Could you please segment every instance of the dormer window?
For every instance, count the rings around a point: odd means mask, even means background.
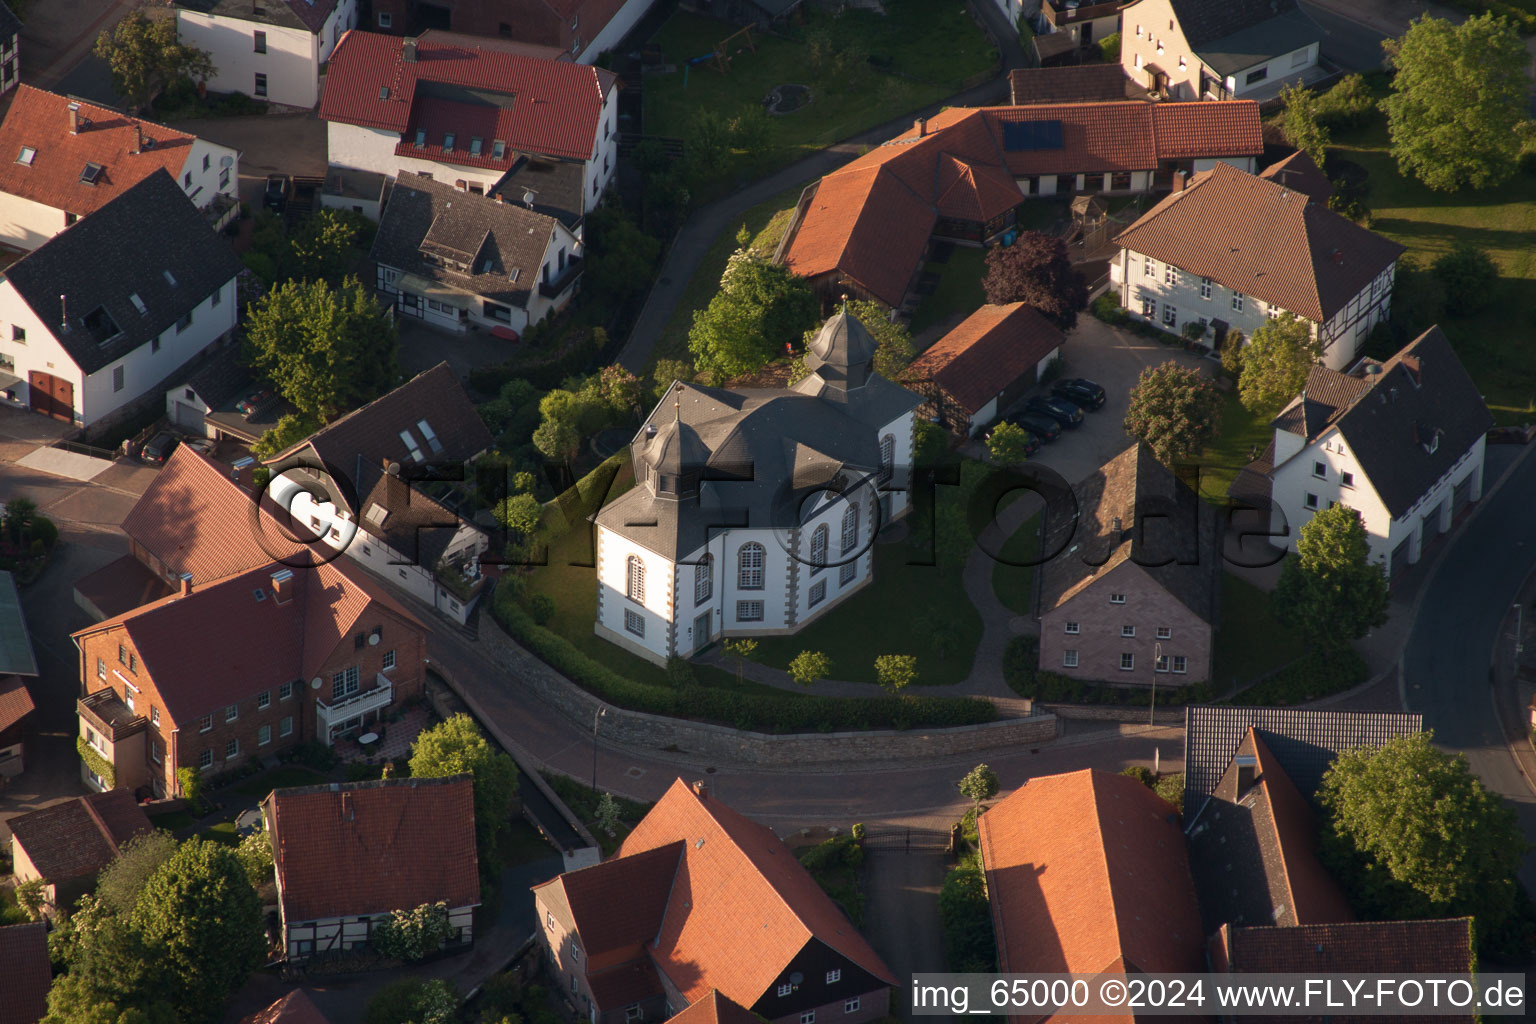
[[[418,129],[415,136],[414,146],[417,148],[425,148],[427,133],[425,129]]]
[[[18,163],[28,166],[32,166],[36,153],[35,147],[26,146],[22,146],[17,159]]]
[[[455,132],[449,132],[444,135],[443,152],[451,152],[454,147],[456,136]]]
[[[493,140],[492,155],[493,159],[500,160],[504,158],[506,149],[506,142],[499,140]]]
[[[93,162],[87,162],[80,176],[80,182],[93,186],[97,185],[105,169],[104,166]]]
[[[470,142],[469,152],[471,156],[481,156],[483,144],[483,139],[478,137],[473,137]]]

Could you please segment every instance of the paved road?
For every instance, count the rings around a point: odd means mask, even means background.
[[[723,232],[733,229],[742,213],[792,186],[819,178],[856,158],[863,147],[882,143],[910,126],[916,116],[932,116],[945,107],[982,105],[1007,101],[1007,71],[1027,64],[1015,30],[994,3],[984,2],[977,5],[1002,56],[1002,73],[987,83],[836,144],[695,211],[679,231],[663,263],[657,281],[616,362],[642,377],[656,342],[706,251]]]
[[[1332,9],[1313,3],[1304,3],[1300,6],[1323,30],[1322,50],[1324,57],[1346,70],[1361,71],[1381,67],[1383,56],[1381,41],[1387,37],[1385,33]]]
[[[1460,532],[1427,583],[1403,660],[1406,697],[1408,709],[1422,712],[1439,745],[1465,754],[1471,766],[1489,788],[1512,801],[1527,837],[1536,839],[1536,793],[1509,751],[1492,702],[1489,668],[1493,648],[1508,609],[1526,576],[1536,569],[1536,535],[1530,510],[1536,506],[1536,460],[1527,453],[1473,521],[1473,528]],[[1527,855],[1520,877],[1528,887],[1536,887],[1536,856]]]

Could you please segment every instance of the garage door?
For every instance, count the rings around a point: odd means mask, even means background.
[[[37,412],[65,422],[74,422],[73,396],[74,390],[72,382],[38,371],[30,371],[29,376],[29,395],[31,408]]]
[[[174,418],[176,425],[201,436],[204,430],[204,413],[201,408],[178,401],[174,404]]]
[[[1453,488],[1453,498],[1452,513],[1453,521],[1470,503],[1470,494],[1472,482],[1472,474],[1470,474]]]
[[[1411,548],[1411,537],[1404,540],[1392,551],[1389,562],[1389,576],[1395,577],[1408,568]]]
[[[1439,526],[1443,504],[1437,506],[1421,518],[1422,530],[1421,550],[1440,534]]]

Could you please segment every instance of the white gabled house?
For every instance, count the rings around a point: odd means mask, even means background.
[[[876,344],[862,324],[842,311],[828,321],[806,353],[811,375],[790,389],[721,389],[674,382],[631,444],[637,485],[595,515],[598,599],[595,633],[655,663],[690,655],[724,636],[793,634],[873,579],[873,537],[884,525],[907,514],[915,411],[922,397],[872,372]]]
[[[1263,498],[1269,498],[1274,538],[1294,551],[1301,528],[1316,511],[1342,503],[1360,514],[1369,541],[1371,558],[1393,576],[1419,560],[1425,545],[1450,528],[1455,518],[1482,495],[1485,434],[1493,425],[1493,416],[1441,330],[1434,326],[1384,363],[1365,358],[1347,374],[1315,366],[1302,393],[1273,420],[1274,440],[1259,459],[1244,470],[1232,487],[1232,495],[1263,508]]]
[[[178,0],[176,12],[178,41],[209,52],[217,73],[207,87],[216,92],[239,92],[268,102],[299,107],[313,107],[320,99],[320,72],[344,33],[357,25],[360,0]]]
[[[0,281],[0,384],[8,401],[83,428],[100,428],[121,409],[147,393],[163,391],[168,380],[199,354],[225,341],[237,323],[236,278],[242,267],[226,240],[219,236],[169,175],[159,169],[77,225],[10,266]]]
[[[1126,74],[1158,96],[1180,100],[1223,99],[1273,95],[1281,84],[1315,77],[1323,30],[1292,0],[1134,0],[1120,10],[1121,62]]]
[[[1220,346],[1229,330],[1239,330],[1246,339],[1268,320],[1289,312],[1308,322],[1327,366],[1338,371],[1352,365],[1371,328],[1388,320],[1395,268],[1403,247],[1346,219],[1309,194],[1270,176],[1257,176],[1219,164],[1157,204],[1115,239],[1122,252],[1111,262],[1111,283],[1120,293],[1122,306],[1132,315],[1179,333],[1191,321],[1206,326]]]

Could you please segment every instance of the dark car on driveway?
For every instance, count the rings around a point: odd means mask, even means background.
[[[1075,404],[1063,399],[1038,396],[1029,399],[1025,406],[1027,410],[1036,414],[1052,418],[1064,427],[1073,428],[1080,426],[1083,420],[1083,411]]]
[[[282,213],[286,207],[290,191],[290,180],[288,175],[268,175],[263,201],[264,207],[276,213]]]
[[[1055,419],[1027,412],[1017,414],[1007,417],[1007,421],[1022,428],[1039,440],[1049,443],[1060,436],[1061,428]]]
[[[167,431],[162,431],[156,435],[144,445],[140,452],[140,457],[143,462],[154,465],[161,465],[165,462],[178,443],[177,436]]]
[[[1092,381],[1084,378],[1057,381],[1052,388],[1052,396],[1067,399],[1087,410],[1098,410],[1105,404],[1107,396],[1103,387]]]

